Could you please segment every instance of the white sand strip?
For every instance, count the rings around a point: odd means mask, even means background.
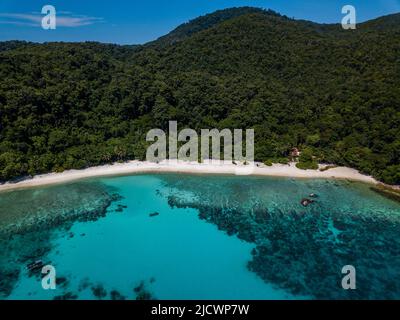
[[[301,178],[322,178],[345,179],[374,184],[378,184],[378,181],[371,177],[361,174],[357,170],[345,167],[337,167],[326,171],[312,170],[299,170],[293,162],[289,165],[275,164],[270,167],[261,164],[253,167],[243,165],[225,164],[195,163],[188,162],[170,163],[167,161],[157,164],[148,162],[131,161],[124,163],[119,163],[89,168],[81,170],[71,170],[60,173],[52,173],[41,175],[15,183],[8,182],[0,185],[0,191],[11,190],[63,183],[91,177],[99,177],[125,175],[140,173],[160,173],[165,172],[174,173],[213,174],[228,174],[266,176],[284,177]]]

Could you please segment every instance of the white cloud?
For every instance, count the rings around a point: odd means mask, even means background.
[[[0,24],[11,24],[15,25],[24,26],[41,27],[41,22],[44,15],[37,13],[22,14],[20,13],[0,13],[0,17],[3,20],[0,20]],[[95,23],[103,22],[103,18],[93,17],[82,15],[75,15],[69,12],[61,12],[56,16],[57,20],[57,27],[77,27],[91,25]]]

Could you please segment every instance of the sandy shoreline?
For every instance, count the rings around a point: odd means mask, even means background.
[[[119,163],[89,168],[81,170],[71,170],[60,173],[53,173],[38,175],[33,178],[14,183],[8,182],[0,185],[0,191],[11,190],[63,183],[87,178],[126,175],[138,173],[178,173],[211,174],[245,175],[262,176],[304,178],[316,178],[345,179],[373,184],[380,183],[372,177],[361,174],[357,170],[345,167],[337,167],[326,171],[312,170],[301,170],[297,168],[293,162],[289,165],[275,164],[270,167],[260,164],[253,167],[241,165],[227,164],[191,163],[187,162],[171,163],[163,162],[158,164],[147,162],[131,161],[124,163]]]

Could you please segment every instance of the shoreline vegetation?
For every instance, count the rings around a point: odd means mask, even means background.
[[[200,174],[215,174],[265,176],[276,177],[302,178],[311,179],[316,178],[339,179],[362,182],[370,184],[381,193],[385,193],[388,189],[392,193],[396,193],[397,186],[388,186],[381,183],[372,177],[361,173],[355,169],[344,167],[331,167],[328,165],[319,165],[319,170],[304,170],[297,168],[295,162],[291,162],[287,164],[272,164],[271,166],[256,162],[253,168],[248,165],[235,163],[211,163],[185,162],[181,161],[169,163],[168,161],[156,163],[135,160],[126,162],[86,168],[81,170],[70,170],[59,173],[49,173],[7,182],[0,184],[0,191],[8,191],[33,187],[58,184],[89,178],[126,175],[148,173],[177,173]]]

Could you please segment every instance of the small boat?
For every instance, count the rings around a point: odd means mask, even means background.
[[[161,214],[157,212],[155,212],[148,215],[151,217],[155,217]]]
[[[314,193],[311,193],[309,196],[312,198],[318,198],[318,195]]]
[[[306,199],[302,199],[301,204],[302,205],[305,207],[307,207],[311,204],[315,202],[315,201],[310,199],[304,198]]]
[[[27,265],[27,269],[30,271],[35,271],[43,268],[44,264],[42,260],[37,260],[39,261],[36,261]]]

